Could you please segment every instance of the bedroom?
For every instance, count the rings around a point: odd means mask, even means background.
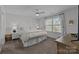
[[[3,38],[0,38],[1,46],[1,48],[2,52],[0,53],[57,53],[57,48],[56,44],[57,44],[56,42],[55,44],[52,40],[55,40],[57,39],[60,41],[63,39],[60,40],[58,38],[60,38],[68,34],[73,33],[78,33],[78,6],[76,5],[61,5],[63,6],[59,5],[7,5],[3,6],[0,6],[1,7],[1,11],[0,16],[2,16],[0,20],[1,21],[2,21],[1,28],[0,26],[1,36]],[[20,45],[20,43],[22,43],[25,48],[24,48],[21,50],[17,51],[17,48],[15,51],[15,46]],[[17,44],[19,37],[22,40],[20,41],[22,42],[18,43]],[[53,39],[49,41],[50,40],[46,40],[48,39],[46,38]],[[56,23],[58,22],[58,26]],[[55,25],[54,23],[52,22],[55,22]],[[12,51],[10,51],[11,48]],[[24,49],[24,51],[22,51],[23,49]],[[54,18],[55,20],[53,20]],[[61,18],[61,22],[60,20]],[[55,21],[56,19],[57,21]],[[54,26],[52,25],[54,24]],[[9,47],[10,49],[8,49]],[[13,51],[15,52],[12,52]]]

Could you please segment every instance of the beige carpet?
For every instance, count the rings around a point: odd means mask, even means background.
[[[2,49],[2,52],[0,53],[5,54],[53,54],[57,53],[56,49],[57,50],[56,42],[55,44],[54,39],[49,38],[35,45],[31,46],[27,48],[24,48],[20,39],[6,42]]]

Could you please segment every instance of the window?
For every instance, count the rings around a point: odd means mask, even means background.
[[[58,15],[59,16],[54,16],[51,18],[46,19],[45,26],[46,24],[46,31],[58,32],[61,33],[62,31],[62,20],[60,16]]]

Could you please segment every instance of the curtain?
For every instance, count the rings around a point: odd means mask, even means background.
[[[60,19],[62,23],[61,22],[62,30],[62,35],[65,35],[66,33],[66,22],[65,24],[66,21],[65,20],[64,13],[59,15],[59,19]]]

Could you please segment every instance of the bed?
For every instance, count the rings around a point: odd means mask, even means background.
[[[24,32],[21,37],[22,42],[24,47],[28,47],[36,44],[46,39],[47,39],[47,32],[42,30],[34,30],[36,31],[32,31]]]

